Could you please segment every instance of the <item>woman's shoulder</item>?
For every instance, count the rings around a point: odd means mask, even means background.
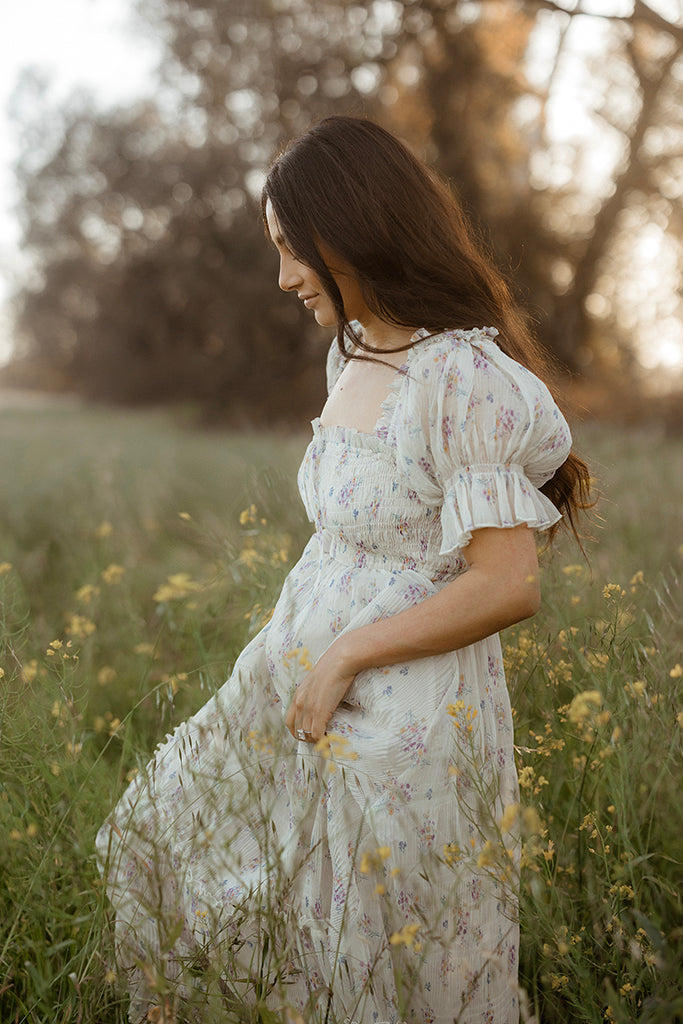
[[[411,374],[415,379],[424,381],[436,388],[469,397],[473,391],[512,392],[539,401],[554,403],[546,384],[529,369],[504,352],[498,343],[499,331],[494,327],[483,326],[469,329],[449,329],[436,333],[424,331],[422,339],[416,345],[410,363]]]

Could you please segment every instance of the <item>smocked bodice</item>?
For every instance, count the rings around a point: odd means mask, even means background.
[[[347,564],[362,567],[381,567],[389,570],[414,569],[432,580],[451,579],[465,567],[465,560],[456,553],[441,556],[442,535],[439,503],[423,501],[397,466],[394,448],[380,437],[338,426],[324,427],[316,419],[313,423],[314,437],[308,447],[299,474],[300,489],[309,517],[315,525],[323,554]]]
[[[300,492],[324,554],[351,565],[416,570],[431,580],[451,579],[467,567],[463,551],[474,528],[507,527],[522,522],[541,530],[556,522],[560,514],[539,489],[566,457],[572,441],[566,424],[545,386],[533,374],[504,354],[495,342],[495,329],[470,331],[450,331],[433,337],[421,329],[402,366],[394,375],[373,434],[342,426],[323,426],[319,419],[313,420],[313,435],[299,472]],[[334,345],[328,360],[328,386],[333,387],[345,364]]]

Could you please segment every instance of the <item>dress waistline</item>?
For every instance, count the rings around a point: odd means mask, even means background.
[[[463,572],[466,566],[461,559],[451,562],[445,559],[421,561],[410,555],[392,557],[382,552],[356,546],[344,538],[323,529],[319,536],[321,551],[325,558],[334,560],[350,567],[381,570],[390,573],[412,571],[434,583],[449,582]]]

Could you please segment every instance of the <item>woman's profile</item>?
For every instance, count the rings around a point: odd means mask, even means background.
[[[544,382],[544,364],[504,281],[476,240],[454,196],[400,141],[369,120],[334,116],[318,124],[277,157],[263,186],[263,224],[280,257],[279,286],[297,295],[322,326],[336,329],[327,362],[328,394],[299,472],[300,492],[315,532],[285,582],[271,620],[241,653],[228,680],[210,701],[158,748],[146,771],[135,778],[99,833],[98,850],[116,916],[117,959],[131,995],[130,1019],[215,1019],[205,1007],[266,1007],[282,1021],[515,1023],[519,1016],[514,809],[518,801],[511,711],[497,632],[537,612],[541,596],[534,531],[554,531],[563,514],[571,527],[588,496],[588,469],[572,452],[569,428]]]

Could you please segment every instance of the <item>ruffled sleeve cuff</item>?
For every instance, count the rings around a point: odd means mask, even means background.
[[[561,515],[549,499],[531,484],[522,466],[517,464],[497,465],[480,464],[463,468],[449,482],[445,489],[441,514],[442,537],[441,556],[462,548],[471,540],[473,530],[490,527],[508,528],[525,523],[532,529],[546,530],[561,519]]]

